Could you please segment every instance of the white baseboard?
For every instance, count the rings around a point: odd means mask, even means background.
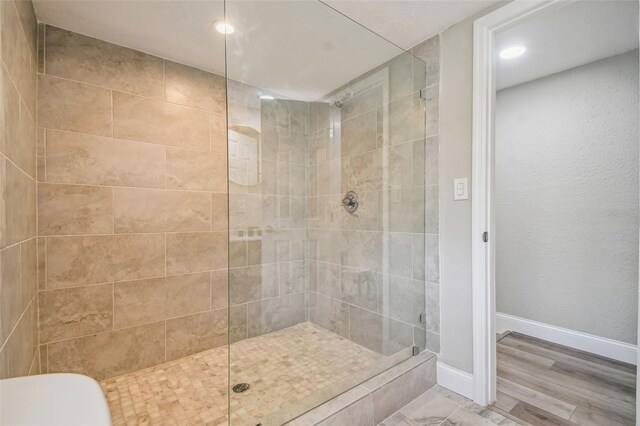
[[[506,331],[514,331],[551,342],[599,355],[627,363],[634,364],[637,362],[637,347],[630,344],[555,326],[521,318],[506,314],[496,313],[496,332],[500,334]]]
[[[473,375],[450,366],[439,360],[437,361],[437,381],[438,385],[442,386],[469,399],[473,399]]]

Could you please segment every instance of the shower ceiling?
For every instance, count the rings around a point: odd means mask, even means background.
[[[266,1],[236,1],[242,8],[242,22],[233,22],[238,30],[233,37],[252,36],[250,51],[234,52],[236,56],[250,57],[255,71],[248,69],[230,70],[230,76],[248,83],[273,90],[280,94],[304,100],[314,100],[400,53],[391,46],[381,49],[377,39],[365,31],[353,31],[345,34],[343,17],[329,13],[318,1],[299,0],[294,2]],[[223,3],[219,1],[71,0],[34,0],[36,12],[42,22],[148,53],[218,74],[224,75],[224,36],[215,31],[213,23],[224,18]],[[406,49],[457,22],[496,2],[495,0],[466,1],[350,1],[338,0],[327,2],[333,7],[358,21]]]

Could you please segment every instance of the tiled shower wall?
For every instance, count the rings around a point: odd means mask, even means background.
[[[80,372],[100,379],[143,368],[227,343],[227,188],[224,78],[122,47],[49,26],[41,25],[38,76],[38,242],[39,264],[38,286],[40,337],[43,370],[50,372]]]
[[[228,91],[229,107],[229,186],[230,262],[229,283],[231,307],[231,340],[235,341],[268,333],[305,321],[305,250],[307,238],[307,189],[306,180],[308,103],[294,100],[260,100],[259,95],[266,93],[258,88],[231,81]]]
[[[408,54],[403,54],[336,91],[334,97],[348,97],[341,107],[314,104],[312,121],[315,125],[310,136],[310,204],[309,319],[366,347],[388,355],[413,344],[425,347],[425,326],[420,321],[420,315],[425,309],[425,240],[425,140],[424,127],[425,101],[420,98],[420,89],[425,87],[425,65]],[[358,192],[360,205],[355,215],[345,212],[341,204],[342,197],[349,189]],[[427,226],[432,218],[427,216]]]
[[[31,0],[9,0],[0,2],[0,200],[0,379],[40,373],[37,340],[37,285],[36,270],[37,264],[36,213],[36,103],[37,23]]]

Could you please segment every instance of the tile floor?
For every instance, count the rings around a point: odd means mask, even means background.
[[[423,426],[427,425],[458,426],[473,426],[518,425],[520,424],[484,407],[480,406],[465,398],[440,386],[436,385],[432,388],[405,406],[397,412],[382,422],[378,426]]]
[[[246,382],[252,387],[243,394],[231,393],[231,424],[253,426],[269,415],[302,400],[315,392],[376,364],[384,357],[314,324],[303,323],[286,329],[231,344],[231,384]],[[166,425],[203,424],[219,425],[227,423],[227,382],[228,348],[223,346],[171,362],[102,381],[101,385],[109,403],[114,425],[162,424]]]

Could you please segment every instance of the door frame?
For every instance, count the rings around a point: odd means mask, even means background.
[[[533,16],[562,6],[577,0],[516,0],[474,21],[473,28],[473,101],[472,124],[472,305],[473,331],[473,401],[484,406],[491,404],[496,400],[496,346],[495,323],[496,310],[495,275],[495,214],[493,202],[495,169],[494,158],[494,125],[496,82],[496,58],[494,42],[496,35]],[[485,233],[488,238],[485,243]]]

